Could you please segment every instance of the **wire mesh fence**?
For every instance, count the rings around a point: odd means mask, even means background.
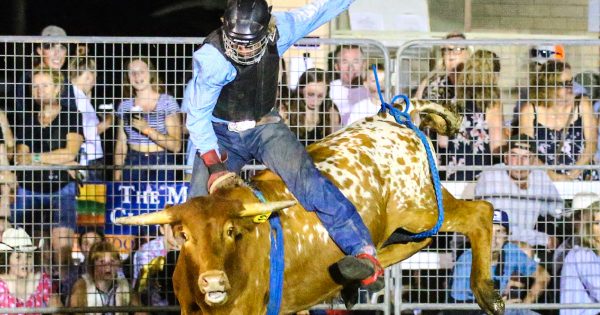
[[[171,279],[181,240],[169,225],[141,227],[115,225],[115,218],[151,212],[187,200],[195,150],[185,127],[184,91],[192,76],[193,54],[203,39],[3,37],[0,63],[3,143],[0,147],[2,179],[1,216],[7,247],[0,259],[0,282],[16,307],[176,306]],[[509,229],[497,232],[493,274],[502,295],[531,309],[564,307],[570,295],[584,296],[587,289],[575,287],[578,278],[569,273],[584,265],[588,280],[600,281],[600,274],[592,267],[597,260],[598,217],[585,211],[600,192],[597,174],[598,104],[600,87],[598,41],[541,42],[537,41],[416,41],[399,48],[393,64],[387,49],[375,41],[303,39],[282,57],[276,109],[301,142],[307,146],[379,111],[380,100],[370,65],[375,65],[387,101],[394,91],[440,103],[463,117],[459,135],[447,138],[427,130],[438,155],[438,163],[447,187],[454,195],[469,199],[485,199],[507,214]],[[430,248],[393,267],[384,295],[365,296],[359,309],[376,309],[384,313],[407,311],[449,312],[454,308],[475,308],[468,284],[469,246],[467,239],[454,234],[437,235]],[[263,167],[256,160],[245,167],[244,178],[248,178]],[[590,299],[570,301],[586,308],[600,307],[590,294]]]

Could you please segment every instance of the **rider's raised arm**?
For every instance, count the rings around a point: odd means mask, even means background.
[[[273,15],[275,17],[280,37],[277,43],[280,56],[297,41],[315,30],[322,25],[328,22],[347,9],[356,0],[315,0],[310,3],[302,7],[286,12],[274,12]]]

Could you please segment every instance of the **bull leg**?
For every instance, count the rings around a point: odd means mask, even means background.
[[[391,265],[399,262],[411,256],[427,246],[431,243],[431,239],[429,238],[416,242],[412,242],[404,244],[395,244],[387,246],[382,249],[378,251],[378,256],[383,267],[387,267]]]
[[[493,287],[493,282],[491,276],[491,248],[492,226],[493,208],[491,204],[485,201],[463,201],[455,199],[449,193],[445,192],[444,196],[445,218],[441,231],[448,232],[457,232],[463,234],[469,238],[472,248],[472,265],[470,281],[472,291],[480,307],[488,314],[492,314],[496,315],[504,313],[504,303],[497,291]]]

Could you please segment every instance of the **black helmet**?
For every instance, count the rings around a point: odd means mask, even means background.
[[[271,17],[270,8],[265,0],[230,0],[223,17],[223,36],[225,52],[231,59],[240,64],[248,65],[258,62],[266,50],[269,32],[269,24]],[[240,45],[245,47],[243,54],[237,50]]]

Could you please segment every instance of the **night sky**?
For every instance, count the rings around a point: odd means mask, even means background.
[[[204,36],[220,25],[219,18],[224,10],[209,3],[217,1],[217,6],[224,6],[225,0],[207,0],[75,0],[0,0],[0,35],[39,35],[44,26],[51,24],[59,25],[65,29],[68,35],[79,36]],[[19,31],[16,9],[25,7],[24,21],[22,31]],[[175,5],[186,5],[188,8],[160,15],[156,14]]]

